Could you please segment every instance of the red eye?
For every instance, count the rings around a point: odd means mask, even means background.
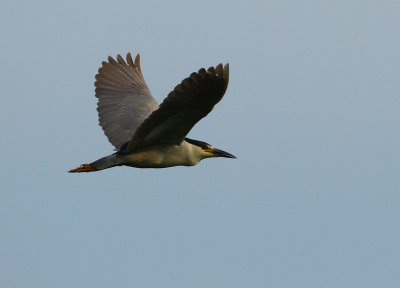
[[[207,150],[208,148],[209,147],[205,145],[201,147],[203,150]]]

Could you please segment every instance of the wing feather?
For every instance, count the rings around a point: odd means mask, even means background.
[[[96,76],[95,87],[96,96],[98,99],[98,103],[97,107],[100,125],[111,144],[112,143],[118,151],[122,145],[130,140],[139,126],[152,112],[158,108],[158,104],[151,94],[142,74],[140,66],[140,58],[139,53],[136,57],[134,63],[129,52],[126,57],[126,62],[119,54],[116,61],[110,56],[107,63],[104,61]]]
[[[134,151],[150,145],[166,144],[179,145],[188,133],[197,122],[208,114],[213,108],[222,98],[227,88],[229,80],[229,63],[224,66],[220,64],[215,67],[210,67],[207,71],[203,68],[196,73],[192,73],[189,77],[185,79],[178,85],[174,89],[160,105],[138,128],[132,138],[126,146],[126,151]]]

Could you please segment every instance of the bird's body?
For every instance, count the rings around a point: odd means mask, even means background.
[[[106,157],[111,157],[105,161],[109,163],[111,158],[115,158],[115,161],[122,164],[116,164],[140,168],[164,168],[176,166],[192,166],[197,164],[201,159],[201,154],[198,150],[197,146],[191,144],[185,141],[184,141],[179,145],[160,145],[150,146],[131,153],[115,153]]]
[[[224,151],[215,148],[205,142],[190,139],[185,136],[195,124],[212,110],[214,106],[222,97],[227,87],[229,76],[229,66],[220,64],[216,68],[200,69],[198,73],[193,73],[172,91],[160,106],[152,96],[145,82],[141,72],[139,55],[136,56],[134,64],[128,52],[127,63],[118,55],[117,62],[109,56],[109,62],[104,62],[96,77],[96,97],[99,98],[98,107],[100,124],[109,140],[115,147],[117,152],[88,164],[83,164],[79,167],[68,172],[91,172],[122,165],[140,168],[163,168],[175,166],[193,166],[203,159],[211,157],[220,157],[237,158]]]

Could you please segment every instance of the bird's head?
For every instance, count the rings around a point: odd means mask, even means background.
[[[200,155],[202,160],[203,159],[213,157],[219,157],[232,158],[236,159],[237,158],[233,155],[225,151],[216,148],[209,144],[205,142],[186,138],[185,140],[189,143],[193,145],[197,146],[197,151]]]

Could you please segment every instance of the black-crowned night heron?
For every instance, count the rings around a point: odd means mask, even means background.
[[[126,56],[127,64],[119,54],[116,62],[112,57],[108,57],[108,62],[103,62],[95,81],[95,92],[98,99],[98,107],[99,123],[108,139],[115,147],[116,153],[102,158],[89,164],[84,164],[68,172],[91,172],[124,165],[141,168],[161,168],[175,166],[193,166],[203,159],[213,157],[237,158],[231,154],[215,148],[206,142],[185,138],[188,133],[197,122],[208,114],[222,98],[227,88],[229,79],[229,64],[210,67],[207,71],[203,68],[185,79],[170,92],[167,98],[159,105],[152,95],[142,75],[140,64],[140,57],[138,53],[133,63],[130,52]]]

